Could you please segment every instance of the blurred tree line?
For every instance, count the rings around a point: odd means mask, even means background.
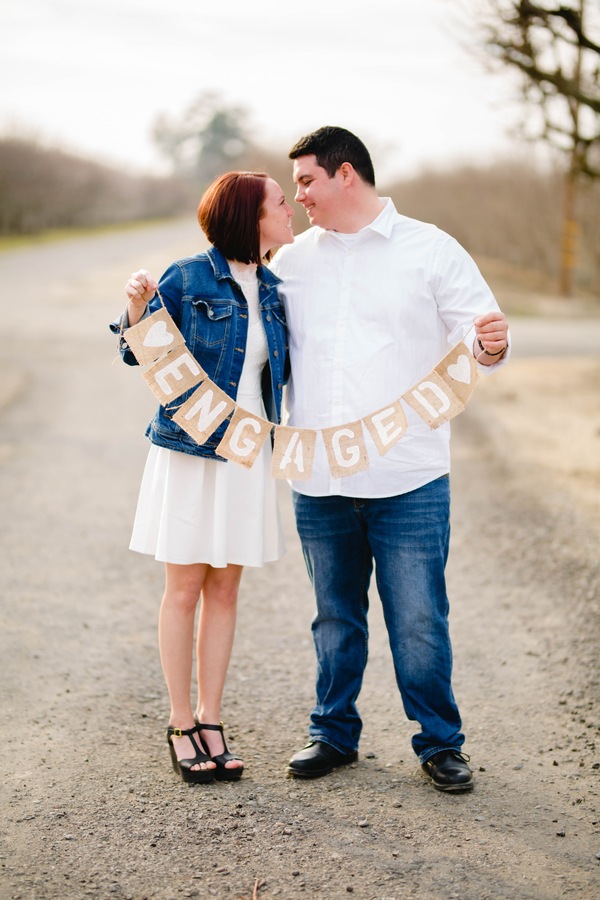
[[[554,164],[541,170],[525,155],[485,166],[466,166],[442,172],[431,172],[387,187],[379,184],[381,193],[390,193],[401,213],[434,223],[458,239],[471,254],[551,278],[565,297],[576,287],[600,296],[600,40],[600,5],[597,0],[485,0],[473,0],[473,48],[481,54],[484,65],[507,67],[518,72],[524,118],[520,134],[553,150]],[[172,167],[172,178],[136,177],[16,138],[0,138],[0,234],[28,234],[52,228],[77,227],[162,217],[195,210],[201,191],[219,173],[237,168],[269,172],[292,198],[291,165],[284,151],[274,152],[254,141],[247,109],[226,104],[215,92],[204,92],[181,115],[157,117],[152,138]],[[293,224],[297,233],[309,225],[301,209]]]
[[[166,179],[131,175],[60,150],[47,147],[29,139],[8,136],[0,139],[0,235],[23,235],[40,233],[51,229],[76,228],[118,223],[173,215],[182,209],[190,187],[177,178]]]
[[[208,170],[190,172],[185,164],[172,178],[137,177],[22,139],[0,137],[0,235],[34,234],[57,228],[75,228],[138,221],[184,214],[193,216],[202,190],[214,174],[236,168],[266,171],[279,182],[290,200],[294,195],[291,164],[284,149],[278,153],[257,146],[248,138],[234,157],[220,157],[212,152]],[[558,163],[552,170],[539,170],[525,155],[505,161],[423,173],[416,177],[378,186],[381,194],[392,196],[400,213],[434,223],[452,235],[474,256],[496,260],[556,282],[560,271],[560,243],[562,223],[562,196],[564,172]],[[600,181],[590,182],[579,197],[579,233],[576,274],[577,288],[600,295]],[[309,226],[303,209],[298,208],[293,227],[297,234]]]
[[[549,170],[540,170],[525,155],[486,166],[466,165],[451,170],[426,172],[415,178],[385,187],[400,212],[435,224],[456,238],[481,264],[481,257],[506,264],[506,272],[512,269],[515,276],[520,269],[523,279],[536,283],[538,289],[559,293],[562,257],[560,252],[563,223],[563,205],[564,171],[558,164]],[[600,181],[589,183],[579,199],[579,229],[574,277],[577,289],[600,297]]]

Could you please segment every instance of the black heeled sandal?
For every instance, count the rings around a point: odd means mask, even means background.
[[[204,750],[212,761],[216,764],[215,774],[215,778],[220,781],[233,781],[241,778],[244,768],[243,764],[236,767],[226,767],[226,763],[235,760],[241,762],[243,761],[237,756],[229,752],[227,746],[224,736],[224,731],[223,722],[218,725],[210,724],[204,724],[195,719],[198,731],[204,730],[219,731],[222,737],[224,749],[223,753],[212,756],[207,745],[199,733],[199,739]]]
[[[196,741],[193,735],[199,732],[198,724],[189,729],[181,729],[168,725],[167,736],[173,769],[186,783],[207,783],[215,780],[216,768],[194,770],[192,766],[211,761],[211,757],[202,751],[203,742],[198,733],[198,737],[201,747]],[[182,737],[187,736],[190,740],[196,752],[195,757],[186,759],[178,759],[172,741],[172,737]]]

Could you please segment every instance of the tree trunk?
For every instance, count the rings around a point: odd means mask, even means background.
[[[577,264],[577,246],[579,226],[576,211],[576,205],[579,174],[576,167],[574,159],[565,177],[561,255],[559,282],[559,290],[562,297],[572,297],[573,293],[575,272]]]

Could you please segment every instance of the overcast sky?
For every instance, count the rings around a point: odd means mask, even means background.
[[[158,113],[181,114],[193,99],[206,90],[220,91],[225,103],[246,106],[258,137],[283,153],[302,134],[326,123],[351,128],[372,147],[377,170],[404,176],[430,165],[442,167],[457,161],[483,161],[507,151],[507,127],[517,119],[513,85],[507,76],[488,74],[460,43],[469,35],[460,25],[461,0],[301,0],[82,0],[3,0],[0,16],[0,133],[16,128],[85,155],[134,168],[155,171],[162,165],[149,133]]]

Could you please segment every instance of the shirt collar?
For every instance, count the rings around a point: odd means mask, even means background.
[[[366,235],[369,230],[377,233],[388,239],[391,237],[394,223],[397,215],[397,211],[391,198],[382,197],[381,200],[385,201],[385,205],[378,216],[372,222],[365,226],[357,233],[361,235]],[[335,237],[336,233],[335,231],[318,228],[317,240],[321,240],[327,235]]]

